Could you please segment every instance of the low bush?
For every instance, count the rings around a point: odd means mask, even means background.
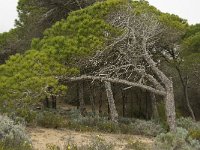
[[[200,141],[200,129],[195,129],[197,130],[193,129],[189,131],[189,134],[192,138]]]
[[[151,136],[156,136],[160,134],[161,133],[165,132],[164,128],[162,128],[162,126],[160,124],[150,120],[148,121],[136,119],[134,123],[133,121],[132,125],[131,123],[132,129],[133,134],[137,134]]]
[[[17,124],[12,120],[9,118],[5,116],[0,116],[0,150],[27,150],[32,149],[31,142],[29,139],[28,135],[26,134],[25,129],[21,124]]]
[[[177,128],[177,132],[175,133],[167,132],[169,133],[161,133],[161,134],[157,136],[154,147],[154,149],[159,150],[192,150],[198,150],[200,149],[200,145],[199,141],[193,139],[189,136],[189,132],[185,129],[181,128]]]
[[[199,129],[200,129],[200,123],[196,122],[191,118],[187,118],[181,117],[182,118],[178,118],[177,121],[177,126],[183,128],[187,129],[185,130]]]
[[[59,114],[55,112],[47,111],[41,111],[43,112],[38,112],[36,118],[37,125],[48,128],[61,128],[65,126],[65,121],[64,117]]]
[[[70,113],[70,117],[68,117],[68,123],[67,127],[71,129],[74,129],[80,131],[97,131],[110,133],[114,133],[133,134],[137,134],[149,136],[156,136],[161,133],[165,131],[160,124],[150,120],[151,121],[148,121],[136,119],[121,118],[119,119],[119,123],[117,124],[109,120],[108,121],[108,117],[90,116],[83,117],[80,115],[75,114],[74,119],[72,116],[74,116]]]
[[[184,128],[189,131],[189,136],[192,137],[192,138],[200,141],[200,122],[197,122],[195,121],[191,118],[186,118],[180,117],[182,118],[177,119],[177,126],[180,127]]]

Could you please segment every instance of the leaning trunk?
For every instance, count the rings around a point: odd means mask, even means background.
[[[187,105],[189,111],[194,121],[196,120],[196,118],[192,109],[191,104],[190,106],[190,101],[188,95],[188,89],[187,85],[182,87],[184,88],[184,93]]]
[[[178,72],[179,76],[183,89],[184,96],[186,101],[187,107],[189,111],[191,116],[193,119],[194,120],[196,120],[196,118],[194,114],[193,110],[191,106],[188,94],[188,75],[186,75],[185,82],[182,74],[182,73],[179,67],[177,66],[176,65],[176,69]]]
[[[165,107],[167,119],[168,126],[169,124],[170,131],[175,132],[176,132],[176,117],[175,106],[174,95],[173,90],[173,86],[172,81],[171,83],[166,85],[166,95],[164,99],[165,101]]]
[[[106,81],[105,82],[105,86],[107,97],[110,110],[110,113],[111,121],[116,122],[118,122],[118,114],[116,109],[115,102],[113,97],[113,93],[111,87],[111,83]]]

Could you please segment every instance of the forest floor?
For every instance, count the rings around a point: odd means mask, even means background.
[[[82,146],[80,145],[85,145],[90,144],[92,140],[96,137],[99,137],[104,140],[108,143],[110,143],[114,144],[116,150],[120,150],[124,149],[128,142],[140,142],[146,144],[150,146],[153,144],[154,140],[153,138],[150,138],[142,136],[137,135],[117,134],[110,134],[94,132],[77,132],[72,130],[60,129],[50,129],[37,127],[35,128],[26,128],[29,133],[31,137],[34,148],[34,149],[39,150],[46,150],[46,145],[51,144],[56,145],[62,147],[70,141],[72,141],[80,147]]]

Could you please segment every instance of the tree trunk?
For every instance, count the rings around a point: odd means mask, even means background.
[[[148,92],[146,90],[145,95],[145,104],[146,102],[145,106],[146,106],[145,111],[146,115],[145,113],[146,119],[147,121],[149,119],[148,106]]]
[[[172,81],[170,84],[166,84],[166,96],[164,97],[165,103],[165,108],[167,120],[168,126],[169,124],[170,131],[175,132],[176,132],[176,119],[175,106],[174,95],[173,90],[173,86]]]
[[[100,89],[99,96],[99,115],[103,114],[102,113],[102,109],[103,97],[102,87],[98,88]]]
[[[126,92],[122,89],[121,93],[122,92],[123,108],[123,117],[127,117],[126,116],[127,105],[126,107],[127,99]]]
[[[77,83],[76,86],[77,87],[76,92],[77,95],[76,96],[77,102],[76,100],[77,105],[77,109],[79,109],[80,105],[79,94],[79,83]]]
[[[57,105],[56,96],[54,95],[51,96],[52,102],[52,107],[53,109],[57,109]]]
[[[187,105],[189,111],[191,116],[193,119],[194,120],[196,120],[196,118],[193,111],[191,106],[190,103],[188,95],[188,86],[187,85],[183,87],[184,89],[184,93]]]
[[[45,100],[43,102],[44,107],[46,108],[50,108],[49,104],[49,100],[47,96],[46,96]]]
[[[191,107],[189,98],[188,93],[188,75],[186,75],[186,77],[185,82],[182,74],[182,73],[179,67],[177,66],[176,65],[176,69],[179,75],[180,80],[183,88],[183,91],[187,106],[188,109],[192,118],[194,119],[192,120],[196,120],[196,118],[192,109],[192,107]]]
[[[110,110],[110,114],[111,120],[112,121],[117,123],[118,121],[118,114],[116,109],[115,102],[113,97],[113,93],[111,87],[111,83],[106,81],[105,82],[105,87],[108,101]]]
[[[92,109],[92,112],[95,117],[96,112],[95,114],[95,105],[94,92],[94,88],[91,84],[90,86],[90,101]]]
[[[133,119],[134,113],[134,97],[133,99],[134,95],[133,97],[134,93],[133,90],[130,90],[131,94],[131,116]]]
[[[154,93],[150,93],[151,100],[152,108],[152,119],[158,119],[159,117],[158,109],[157,108],[157,104],[156,97]]]
[[[84,87],[83,86],[83,82],[81,82],[83,81],[79,82],[79,102],[80,108],[79,106],[81,114],[81,115],[85,116],[86,115],[86,111],[84,99],[84,93],[83,89]]]

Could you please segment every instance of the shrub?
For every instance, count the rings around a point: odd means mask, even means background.
[[[68,128],[73,129],[80,131],[97,131],[113,133],[135,134],[140,134],[150,136],[156,136],[161,133],[165,131],[160,124],[150,120],[150,121],[141,120],[137,119],[121,118],[119,119],[119,123],[117,124],[109,120],[108,121],[108,117],[90,116],[83,117],[76,112],[75,115],[71,112],[69,112],[68,123]],[[71,116],[75,116],[73,117],[75,118],[71,117]]]
[[[18,109],[15,116],[17,116],[24,119],[27,123],[33,123],[35,121],[37,112],[32,110],[26,109],[22,108],[24,109]]]
[[[200,130],[198,129],[194,130],[196,129],[193,129],[189,131],[189,134],[192,138],[200,141]]]
[[[198,129],[199,128],[200,130],[200,125],[197,121],[196,123],[192,118],[188,118],[180,117],[182,118],[178,118],[177,121],[177,126],[183,128],[185,128],[187,130]]]
[[[31,141],[30,141],[28,136],[25,132],[25,128],[22,125],[18,124],[14,124],[16,123],[7,117],[5,116],[0,116],[0,149],[3,150],[13,150],[11,149],[20,150],[27,150],[31,149]]]
[[[200,148],[200,144],[197,140],[193,140],[189,135],[187,130],[182,128],[177,128],[177,132],[175,133],[170,133],[172,132],[165,133],[167,134],[162,133],[158,136],[157,137],[155,142],[154,149],[159,150],[175,150],[173,149],[182,150],[199,150]]]
[[[148,121],[136,119],[135,122],[134,122],[131,124],[132,128],[132,132],[134,132],[134,134],[138,134],[150,136],[156,136],[160,134],[161,133],[165,132],[165,131],[160,124],[159,124],[155,122],[150,120]]]
[[[63,117],[59,114],[55,112],[48,111],[44,111],[39,113],[38,113],[36,117],[36,119],[37,125],[48,128],[60,128],[65,126],[65,121]]]

